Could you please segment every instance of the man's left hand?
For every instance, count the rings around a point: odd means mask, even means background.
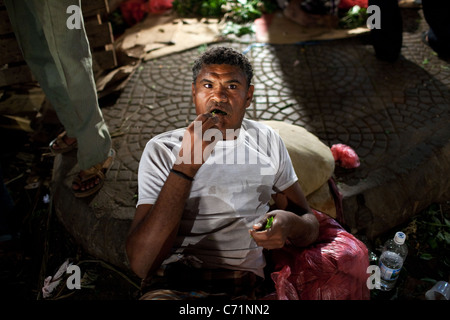
[[[261,246],[267,249],[275,249],[282,248],[291,232],[291,221],[295,215],[291,212],[282,210],[274,210],[266,214],[263,219],[258,222],[254,224],[253,229],[249,230],[250,235],[251,235],[259,247]],[[267,221],[269,217],[273,217],[273,221],[271,226],[267,229],[265,228]]]

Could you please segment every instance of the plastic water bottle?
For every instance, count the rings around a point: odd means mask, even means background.
[[[387,241],[384,246],[380,259],[379,265],[380,269],[380,289],[384,291],[389,291],[394,287],[397,280],[402,267],[407,255],[408,249],[405,243],[406,235],[402,232],[397,232],[394,238]]]

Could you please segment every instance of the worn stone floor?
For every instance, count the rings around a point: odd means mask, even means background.
[[[401,56],[395,63],[378,61],[366,36],[339,40],[282,45],[230,42],[214,44],[230,46],[246,54],[254,66],[255,99],[247,112],[247,118],[259,120],[278,120],[302,126],[315,135],[328,146],[338,143],[347,144],[358,153],[362,165],[355,169],[336,168],[335,179],[343,197],[345,225],[353,232],[373,237],[401,223],[431,203],[450,198],[450,186],[447,178],[450,170],[450,64],[438,58],[430,48],[421,42],[420,35],[428,26],[414,14],[405,29]],[[115,105],[102,109],[113,137],[113,144],[118,154],[104,187],[97,195],[87,199],[75,199],[70,192],[72,177],[77,171],[74,154],[59,156],[55,159],[53,190],[54,203],[57,215],[69,231],[91,254],[119,266],[127,266],[123,248],[125,236],[134,213],[137,193],[137,174],[140,157],[146,142],[159,133],[186,125],[195,118],[191,95],[191,64],[204,48],[200,47],[142,63],[130,80]]]

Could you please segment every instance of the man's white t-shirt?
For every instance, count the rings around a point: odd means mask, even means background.
[[[218,141],[206,162],[201,166],[194,179],[171,256],[163,264],[179,261],[189,261],[199,268],[221,268],[251,271],[262,277],[265,264],[262,248],[257,246],[247,231],[268,211],[272,193],[284,190],[296,182],[297,178],[288,153],[279,135],[271,128],[259,122],[244,119],[236,139]],[[177,129],[156,136],[147,143],[140,162],[138,178],[138,205],[155,203],[175,161],[179,150],[185,129]]]

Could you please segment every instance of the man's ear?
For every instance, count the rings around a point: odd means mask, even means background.
[[[193,82],[191,86],[191,90],[192,96],[194,99],[195,93],[195,83]]]
[[[254,85],[250,85],[247,92],[246,103],[246,107],[244,108],[248,108],[251,104],[253,97],[254,89]]]

